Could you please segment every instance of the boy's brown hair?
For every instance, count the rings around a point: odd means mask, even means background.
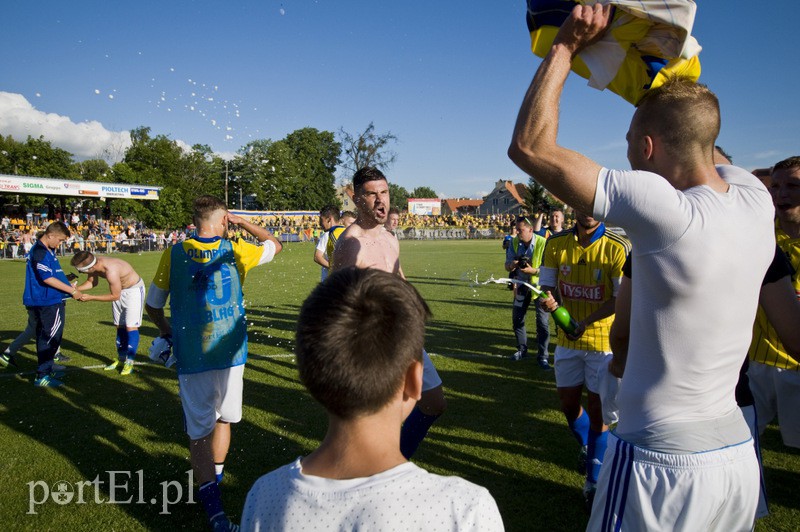
[[[296,357],[301,380],[312,395],[330,413],[342,419],[349,419],[376,412],[386,405],[403,384],[406,373],[413,361],[421,361],[424,339],[425,323],[430,314],[430,309],[414,287],[400,277],[379,270],[350,268],[336,271],[314,289],[301,308],[296,335]]]
[[[55,221],[47,226],[44,232],[45,235],[54,234],[58,234],[66,237],[70,237],[71,233],[67,225],[60,221]]]
[[[193,223],[199,228],[204,220],[208,220],[213,213],[219,210],[227,211],[227,208],[224,202],[218,198],[210,195],[203,195],[195,199],[194,206]]]

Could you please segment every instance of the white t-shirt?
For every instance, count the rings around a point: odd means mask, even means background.
[[[303,475],[299,458],[294,462],[282,467],[258,479],[249,492],[243,509],[241,526],[243,531],[299,531],[303,530],[404,532],[413,531],[475,531],[488,532],[505,530],[495,501],[487,490],[458,477],[447,477],[431,474],[409,462],[370,477],[340,480]]]
[[[329,231],[324,231],[320,237],[315,250],[322,252],[326,260],[330,260],[326,252],[329,239]],[[328,268],[321,267],[321,281],[324,281],[326,279],[328,272]]]
[[[620,418],[616,431],[620,437],[635,444],[665,452],[694,452],[739,443],[750,434],[733,398],[740,368],[750,343],[761,283],[774,253],[773,205],[768,191],[755,176],[735,166],[717,166],[718,173],[731,187],[724,194],[702,185],[678,192],[661,176],[649,172],[604,170],[599,172],[593,217],[624,228],[632,243],[633,265],[631,322],[627,365],[617,398]]]

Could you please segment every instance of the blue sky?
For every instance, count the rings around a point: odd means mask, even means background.
[[[389,179],[409,189],[425,184],[446,197],[478,197],[489,192],[500,178],[526,183],[528,178],[507,159],[506,150],[520,101],[540,60],[530,53],[523,1],[477,0],[463,2],[335,0],[140,2],[9,2],[3,7],[4,28],[0,39],[0,135],[40,136],[83,157],[97,156],[108,142],[117,147],[130,129],[142,125],[187,144],[209,144],[217,153],[231,153],[252,139],[278,139],[301,127],[358,132],[373,120],[378,131],[390,131],[399,137],[397,162],[388,172]],[[702,80],[720,96],[724,126],[719,141],[734,157],[734,162],[750,170],[798,153],[800,117],[795,2],[785,1],[764,2],[700,2],[693,34],[701,45]],[[608,166],[627,168],[624,139],[633,108],[616,95],[589,88],[583,79],[571,75],[562,102],[560,142]]]

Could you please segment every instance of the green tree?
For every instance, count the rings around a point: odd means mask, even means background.
[[[180,187],[182,179],[182,165],[181,160],[183,152],[176,142],[163,135],[150,137],[150,127],[139,127],[130,132],[132,144],[127,150],[123,160],[135,173],[144,177],[149,181],[138,181],[142,184],[163,186],[170,185]]]
[[[191,217],[191,207],[196,196],[202,194],[222,195],[223,185],[220,175],[221,161],[212,156],[207,146],[200,145],[187,153],[174,141],[163,135],[150,136],[150,128],[140,127],[131,131],[131,145],[126,152],[122,165],[113,167],[116,180],[121,182],[165,187],[161,195],[180,196],[179,201],[173,198],[169,203],[170,207],[183,209],[167,215],[155,206],[160,202],[147,202],[141,205],[145,210],[132,207],[127,207],[147,223],[159,227],[147,218],[168,219],[173,227],[184,224]],[[126,209],[125,204],[120,203],[120,209]]]
[[[110,181],[112,178],[111,168],[106,161],[99,159],[93,159],[74,163],[73,162],[72,169],[73,174],[77,175],[79,179],[96,182]]]
[[[427,199],[438,198],[439,196],[432,188],[424,186],[416,187],[411,193],[410,197],[413,198]]]
[[[191,213],[192,205],[184,205],[184,195],[173,187],[165,187],[161,192],[158,201],[148,202],[151,206],[148,210],[149,218],[145,222],[149,227],[158,228],[179,228],[186,227],[191,221]]]
[[[229,205],[233,208],[238,208],[243,205],[245,197],[254,196],[257,207],[261,209],[276,208],[272,206],[276,200],[278,192],[275,162],[285,154],[280,151],[274,151],[272,146],[276,143],[269,139],[259,139],[250,142],[241,148],[235,158],[229,163],[228,188]],[[278,163],[278,169],[284,166]]]
[[[558,200],[551,194],[531,176],[527,187],[525,201],[525,208],[532,214],[540,212],[548,212],[555,208],[563,208],[563,203]]]
[[[229,183],[231,190],[231,203],[237,206],[249,197],[254,199],[256,207],[263,209],[285,210],[292,209],[315,210],[329,203],[336,203],[334,172],[339,161],[341,148],[333,133],[312,128],[302,128],[291,133],[278,142],[267,139],[255,140],[242,147],[237,156],[230,164]]]
[[[293,156],[295,164],[295,174],[286,178],[294,182],[292,188],[293,193],[291,199],[297,209],[310,210],[317,210],[329,204],[338,204],[335,191],[335,174],[336,166],[340,163],[341,145],[337,142],[333,133],[328,131],[320,131],[314,128],[302,128],[291,133],[283,140]]]
[[[44,137],[34,138],[29,136],[24,143],[15,140],[10,136],[4,137],[0,136],[0,171],[8,174],[69,179],[80,179],[80,175],[73,168],[72,154],[65,150],[53,147],[51,142],[44,140]],[[23,207],[34,208],[40,206],[47,200],[47,196],[35,195],[19,195],[19,202]],[[75,201],[61,195],[57,200],[65,205],[69,201]]]
[[[5,136],[0,135],[0,173],[9,174],[16,174],[18,169],[16,163],[19,156],[18,152],[20,151],[22,145],[10,136]]]
[[[363,167],[370,166],[383,170],[387,169],[395,162],[397,154],[388,147],[398,141],[397,137],[390,132],[376,133],[374,123],[372,121],[363,132],[349,133],[340,127],[339,134],[343,155],[342,167],[347,171],[354,173]]]
[[[18,143],[8,152],[14,174],[42,177],[62,178],[74,178],[72,170],[72,161],[73,155],[69,152],[60,148],[54,148],[51,143],[42,137],[36,138],[28,137],[25,143]]]
[[[398,209],[404,211],[408,209],[408,199],[410,196],[408,191],[403,187],[393,183],[389,183],[390,201],[390,206]]]

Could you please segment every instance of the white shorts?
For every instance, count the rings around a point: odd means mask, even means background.
[[[763,465],[762,461],[759,437],[757,429],[757,419],[755,407],[751,405],[750,406],[740,407],[743,416],[748,425],[753,438],[755,451],[759,466],[760,485],[759,498],[756,514],[756,518],[761,518],[769,515],[766,497],[766,492],[763,474]]]
[[[240,422],[242,415],[242,401],[244,364],[233,367],[178,376],[179,384],[179,393],[184,413],[185,429],[191,440],[201,439],[209,435],[213,431],[218,420],[231,423]]]
[[[762,435],[765,428],[777,415],[782,438],[785,445],[800,449],[800,372],[782,369],[756,362],[750,361],[748,373],[750,388],[754,398],[758,419],[758,433]]]
[[[580,350],[557,346],[555,351],[554,366],[557,387],[571,387],[584,385],[591,393],[600,394],[600,371],[607,371],[608,359],[612,356],[610,352]]]
[[[622,379],[616,377],[608,371],[608,365],[611,361],[613,357],[608,357],[605,363],[601,368],[598,375],[598,381],[599,389],[598,394],[600,397],[602,408],[603,423],[609,426],[619,421],[619,415],[617,401],[617,396],[620,384]]]
[[[442,381],[426,350],[423,349],[423,378],[422,391],[424,392],[442,385]]]
[[[739,444],[712,451],[687,454],[671,454],[652,451],[637,447],[618,438],[611,432],[608,437],[608,446],[605,454],[587,531],[640,530],[675,530],[730,531],[752,530],[759,494],[759,478],[758,464],[751,439]]]
[[[145,286],[143,280],[140,278],[139,282],[132,286],[121,291],[119,300],[112,302],[112,312],[114,325],[118,327],[137,328],[141,327],[145,298]]]

